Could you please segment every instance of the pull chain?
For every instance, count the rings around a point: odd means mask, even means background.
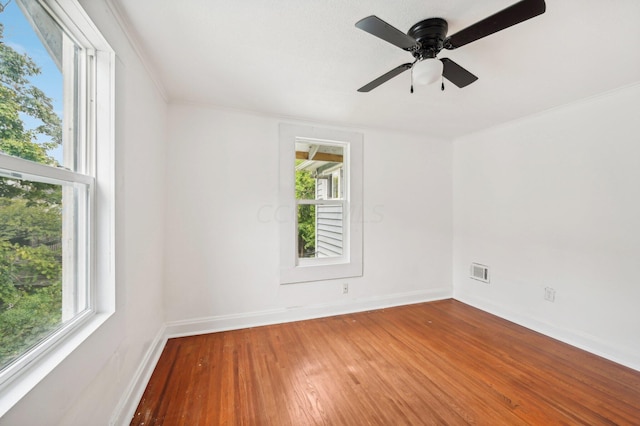
[[[410,93],[412,94],[414,93],[413,80],[413,68],[411,68],[411,80]]]
[[[441,87],[441,91],[444,91],[445,89],[444,82],[444,78],[442,77]]]

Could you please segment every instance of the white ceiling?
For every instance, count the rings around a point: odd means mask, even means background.
[[[242,109],[330,123],[423,132],[438,137],[453,138],[625,86],[640,82],[640,0],[548,0],[545,14],[453,51],[443,51],[438,57],[449,57],[479,77],[478,81],[461,90],[445,80],[446,90],[441,93],[439,84],[418,88],[414,94],[409,93],[409,72],[404,73],[369,93],[357,93],[357,88],[395,67],[412,59],[410,54],[356,28],[355,21],[370,15],[376,15],[404,32],[420,20],[431,17],[443,17],[449,22],[449,35],[512,4],[516,0],[405,0],[399,1],[357,0],[113,0],[129,26],[129,31],[171,101],[188,102]]]

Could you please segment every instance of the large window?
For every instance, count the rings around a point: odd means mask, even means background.
[[[357,276],[362,274],[362,135],[357,133],[283,124],[280,128],[280,203],[279,212],[289,212],[289,214],[279,214],[281,242],[281,282],[285,284],[298,282],[324,280]]]
[[[0,13],[0,390],[6,390],[8,385],[40,362],[56,348],[64,348],[64,340],[88,324],[95,314],[113,309],[108,292],[112,290],[111,234],[112,208],[112,112],[113,52],[74,0],[12,0]]]

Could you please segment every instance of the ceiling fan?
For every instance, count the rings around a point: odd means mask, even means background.
[[[453,50],[472,42],[544,13],[546,9],[545,0],[522,0],[517,3],[482,20],[452,35],[447,37],[448,26],[447,21],[441,18],[430,18],[421,21],[412,26],[406,34],[377,17],[373,15],[362,19],[354,25],[359,28],[396,46],[411,53],[415,61],[400,65],[358,89],[359,92],[368,92],[396,76],[407,70],[412,69],[412,79],[421,84],[431,83],[443,77],[461,89],[479,79],[475,75],[448,58],[437,59],[437,56],[442,49]]]

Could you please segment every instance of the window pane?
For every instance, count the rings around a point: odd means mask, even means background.
[[[312,258],[316,257],[316,206],[311,204],[299,204],[297,210],[298,238],[298,258]]]
[[[323,204],[298,204],[298,258],[307,258],[336,257],[343,255],[343,204]]]
[[[78,202],[85,196],[86,186],[77,184],[47,183],[41,181],[14,179],[0,176],[0,370],[4,368],[27,351],[42,341],[65,322],[87,307],[86,294],[78,294],[74,271],[78,270],[82,262],[76,248],[79,236],[87,232],[77,227],[85,222],[75,219],[86,214],[77,211]],[[72,230],[68,230],[66,221],[75,222]],[[72,272],[70,280],[63,271],[63,267]]]
[[[306,140],[296,142],[295,174],[296,178],[296,199],[303,200],[319,200],[342,199],[344,192],[343,188],[344,182],[342,176],[344,152],[343,146]]]
[[[343,208],[342,204],[323,204],[316,206],[316,221],[317,225],[316,250],[316,257],[334,257],[343,255]]]
[[[0,16],[0,103],[4,106],[0,111],[0,152],[40,163],[57,166],[61,165],[72,170],[77,170],[75,156],[77,91],[76,86],[78,48],[36,0],[16,0],[7,4]]]

